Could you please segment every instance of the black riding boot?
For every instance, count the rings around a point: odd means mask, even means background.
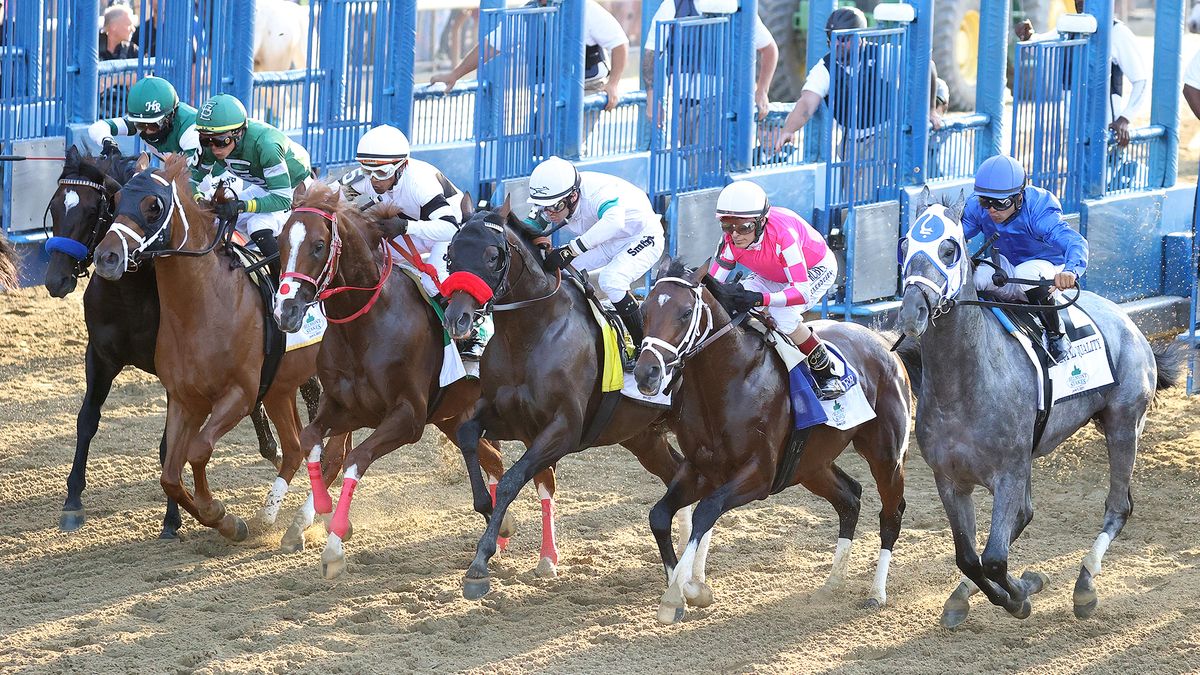
[[[631,293],[627,293],[622,299],[615,304],[615,309],[628,331],[634,347],[635,353],[640,350],[644,337],[644,329],[638,303]]]
[[[1041,321],[1046,331],[1049,355],[1056,362],[1060,363],[1068,359],[1069,344],[1065,336],[1059,311],[1051,293],[1051,289],[1047,287],[1036,287],[1024,292],[1031,304],[1052,307],[1038,312]]]
[[[807,362],[816,382],[818,391],[818,397],[823,400],[834,400],[847,392],[840,378],[832,372],[832,362],[823,342],[819,342],[816,348],[808,355]]]
[[[279,257],[279,249],[276,236],[269,230],[259,230],[251,234],[251,238],[254,242],[264,258],[268,258],[274,254],[274,259],[268,265],[273,280],[278,283],[280,276],[281,267]]]

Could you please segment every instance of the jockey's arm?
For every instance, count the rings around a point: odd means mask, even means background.
[[[201,197],[201,189],[206,179],[209,179],[210,185],[226,171],[224,164],[218,163],[209,155],[199,154],[196,162],[191,168],[191,183],[197,199]]]
[[[717,255],[713,260],[709,268],[708,275],[718,282],[723,283],[736,266],[736,262],[732,256],[732,252],[730,247],[723,237]]]
[[[437,193],[425,202],[421,209],[420,218],[409,221],[407,233],[414,236],[433,241],[450,241],[457,232],[456,212],[443,194]]]
[[[90,125],[87,130],[89,138],[98,148],[102,146],[105,139],[120,136],[132,136],[136,134],[136,127],[124,119],[118,118],[100,119]]]
[[[287,166],[284,147],[276,143],[261,143],[257,161],[261,167],[267,195],[246,201],[246,211],[250,213],[272,213],[291,209],[293,189]]]
[[[638,233],[638,226],[627,223],[626,210],[615,193],[608,193],[599,200],[598,214],[599,218],[595,224],[572,242],[572,247],[579,253],[599,246],[607,242],[631,237]]]
[[[810,293],[810,282],[807,266],[800,243],[795,233],[781,228],[780,241],[780,255],[784,273],[789,285],[784,289],[771,293],[763,293],[764,305],[778,307],[808,304],[808,297]]]
[[[1040,240],[1061,252],[1064,258],[1064,272],[1069,272],[1078,277],[1082,276],[1086,268],[1089,255],[1087,240],[1068,225],[1062,215],[1061,208],[1055,200],[1045,207],[1032,224],[1033,232]]]

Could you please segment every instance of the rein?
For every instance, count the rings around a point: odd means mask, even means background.
[[[677,283],[688,288],[694,293],[696,300],[692,307],[692,313],[685,336],[678,346],[651,336],[644,337],[641,352],[649,351],[658,361],[665,377],[669,369],[681,367],[686,360],[696,355],[746,320],[751,313],[744,312],[732,317],[729,323],[714,331],[714,322],[711,309],[702,299],[702,286],[678,277],[662,277],[655,282],[655,286],[663,282]],[[670,361],[666,360],[664,352],[672,357]],[[702,329],[702,323],[707,325]]]
[[[315,213],[331,223],[331,233],[330,253],[317,279],[294,271],[282,272],[280,279],[281,285],[284,280],[293,278],[313,284],[315,290],[314,299],[305,305],[305,312],[310,307],[335,295],[349,291],[371,291],[372,295],[362,308],[347,317],[335,318],[328,315],[322,305],[322,311],[328,321],[337,324],[347,323],[365,314],[374,306],[381,294],[382,289],[390,275],[393,264],[392,248],[379,244],[384,254],[384,264],[378,283],[371,287],[340,286],[333,288],[329,287],[337,273],[343,247],[336,214],[329,213],[312,207],[299,207],[292,210],[293,213]]]

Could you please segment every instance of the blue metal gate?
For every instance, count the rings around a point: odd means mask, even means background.
[[[1085,37],[1050,41],[1018,44],[1014,94],[1011,152],[1027,169],[1031,183],[1048,190],[1059,197],[1065,212],[1077,212],[1082,204],[1084,145],[1087,135],[1085,119],[1088,41]]]
[[[697,18],[691,17],[661,22],[657,25],[656,42],[659,46],[654,69],[654,100],[646,103],[652,107],[652,133],[650,161],[650,197],[657,202],[666,197],[676,202],[678,193],[726,185],[727,180],[729,127],[726,111],[730,110],[732,31],[729,16]],[[674,254],[674,236],[669,250]]]
[[[8,4],[6,13],[0,15],[0,145],[16,140],[62,135],[67,121],[68,63],[70,36],[77,30],[94,30],[94,26],[78,26],[78,12],[72,12],[71,3],[66,0],[23,0]]]
[[[488,197],[500,181],[529,175],[538,163],[553,152],[552,133],[554,129],[559,75],[554,56],[560,32],[560,8],[552,4],[545,7],[532,6],[506,9],[483,9],[480,18],[480,59],[475,113],[476,135],[476,172],[481,196]]]

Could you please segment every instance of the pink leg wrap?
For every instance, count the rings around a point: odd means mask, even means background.
[[[344,539],[345,535],[349,528],[349,523],[348,514],[353,494],[358,480],[351,478],[344,478],[341,492],[333,518],[330,527],[330,532]]]
[[[323,514],[329,513],[332,509],[332,501],[326,485],[324,484],[321,469],[320,462],[307,462],[307,466],[313,498],[313,503],[316,513]]]
[[[549,558],[556,566],[558,562],[558,553],[556,545],[556,538],[554,526],[554,503],[552,499],[541,499],[542,513],[542,543],[540,557],[545,558]]]
[[[505,537],[501,537],[497,536],[497,546],[498,552],[503,552],[506,548],[509,542],[509,538]],[[496,501],[496,495],[497,483],[489,483],[488,488],[491,497],[493,509],[495,507]]]

